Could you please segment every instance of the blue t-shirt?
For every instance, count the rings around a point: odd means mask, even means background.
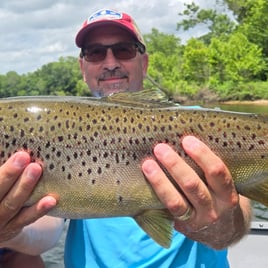
[[[229,268],[227,257],[227,250],[214,250],[202,244],[189,239],[180,233],[174,231],[171,247],[168,249],[163,248],[153,241],[136,223],[132,218],[126,217],[118,218],[96,219],[82,220],[71,220],[70,223],[65,246],[65,268],[150,268]]]

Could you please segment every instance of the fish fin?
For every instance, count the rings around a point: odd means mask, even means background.
[[[152,239],[163,247],[165,248],[169,248],[171,244],[172,239],[173,223],[173,218],[170,213],[166,210],[162,209],[164,210],[147,210],[143,212],[143,213],[136,216],[134,218],[138,224]]]
[[[136,107],[152,108],[153,107],[166,107],[175,106],[179,105],[175,103],[170,101],[169,100],[166,94],[162,91],[158,89],[146,89],[144,90],[132,92],[131,91],[127,92],[121,92],[109,95],[110,96],[104,97],[103,96],[102,100],[114,103],[118,103],[124,105],[130,105]]]
[[[237,191],[242,195],[243,195],[251,199],[259,202],[263,204],[268,207],[268,171],[265,172],[263,172],[259,175],[254,175],[254,178],[248,180],[252,182],[250,183],[246,183],[236,184]]]

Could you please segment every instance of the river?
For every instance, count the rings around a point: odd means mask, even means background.
[[[66,232],[68,226],[67,222],[66,224],[65,230],[62,236],[56,247],[43,254],[43,258],[45,262],[46,268],[64,268],[63,259],[64,244]],[[257,104],[253,103],[244,104],[238,103],[234,103],[230,104],[214,104],[207,106],[203,105],[203,107],[207,107],[212,108],[216,107],[225,110],[254,113],[268,113],[268,103]],[[268,222],[268,211],[266,207],[258,203],[253,202],[254,212],[254,216],[256,219],[267,220]]]

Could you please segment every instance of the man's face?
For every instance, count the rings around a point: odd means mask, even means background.
[[[126,60],[118,60],[113,54],[111,48],[108,48],[106,56],[103,60],[95,62],[86,61],[85,58],[80,59],[80,66],[83,77],[93,95],[98,96],[106,96],[114,93],[128,91],[137,91],[143,89],[143,80],[146,74],[148,63],[148,55],[145,53],[141,54],[137,51],[136,55],[134,58]],[[93,44],[110,45],[116,44],[122,42],[134,42],[133,37],[127,31],[115,26],[107,26],[105,27],[99,27],[91,31],[89,37],[84,41],[83,47],[87,47]]]

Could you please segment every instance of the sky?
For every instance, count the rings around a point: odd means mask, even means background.
[[[0,7],[0,74],[5,74],[10,71],[15,71],[20,74],[32,72],[50,62],[57,61],[60,57],[73,56],[78,56],[79,50],[75,44],[74,39],[83,22],[94,12],[103,8],[109,8],[126,12],[134,18],[139,28],[143,34],[150,33],[152,28],[155,28],[162,32],[175,34],[183,40],[187,40],[189,37],[201,35],[205,30],[204,28],[196,29],[189,33],[179,32],[175,29],[180,17],[178,15],[184,8],[183,3],[191,3],[193,0],[148,0],[144,1],[136,0],[64,0],[1,0]],[[215,1],[199,0],[193,1],[202,8],[208,8],[215,7]]]

